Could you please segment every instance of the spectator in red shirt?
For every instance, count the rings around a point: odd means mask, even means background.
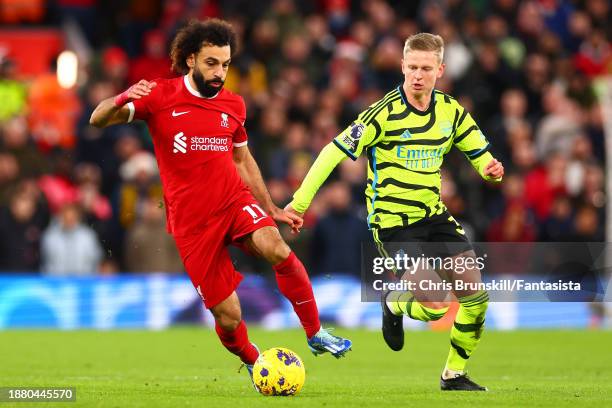
[[[135,83],[142,79],[152,80],[158,78],[170,78],[173,76],[171,70],[171,62],[168,56],[165,36],[161,30],[151,30],[146,33],[143,40],[143,45],[144,51],[142,55],[132,60],[129,66],[128,83]]]
[[[525,196],[529,207],[533,208],[538,221],[542,221],[546,219],[550,216],[552,205],[556,197],[566,195],[566,186],[565,182],[567,163],[567,159],[562,155],[558,153],[554,153],[546,159],[544,166],[535,169],[528,173],[525,180]]]

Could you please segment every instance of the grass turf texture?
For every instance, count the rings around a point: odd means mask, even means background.
[[[199,328],[182,328],[158,332],[134,331],[110,331],[106,332],[12,331],[0,332],[0,386],[76,386],[77,403],[47,403],[51,406],[133,407],[228,406],[372,407],[398,406],[459,407],[492,406],[551,406],[612,406],[612,331],[541,331],[487,332],[469,368],[474,379],[492,390],[487,393],[449,393],[439,391],[438,378],[448,350],[448,334],[440,332],[408,332],[405,350],[397,353],[387,349],[379,332],[341,329],[338,333],[352,338],[354,346],[347,358],[339,360],[326,356],[313,357],[308,350],[301,330],[273,331],[250,329],[250,337],[263,349],[275,346],[284,346],[296,351],[304,360],[307,374],[304,388],[298,397],[263,397],[253,391],[246,370],[237,374],[238,360],[223,349],[212,330]],[[32,404],[0,402],[0,408],[11,406],[24,407]]]

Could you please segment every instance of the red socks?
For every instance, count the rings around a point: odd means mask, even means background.
[[[287,259],[273,267],[276,274],[277,283],[281,293],[290,301],[305,331],[308,338],[310,338],[318,332],[321,326],[319,319],[319,314],[309,278],[304,266],[292,251]]]
[[[280,291],[292,304],[295,312],[298,316],[308,338],[314,336],[320,329],[319,315],[311,284],[307,273],[303,265],[292,251],[286,260],[273,267]],[[260,354],[249,340],[245,323],[242,320],[234,331],[226,331],[216,323],[215,329],[222,344],[232,353],[238,356],[246,364],[253,364]]]
[[[216,323],[215,328],[219,338],[224,346],[232,353],[240,357],[243,363],[250,365],[254,363],[260,354],[255,347],[249,342],[246,326],[242,320],[234,331],[227,331],[222,328]]]

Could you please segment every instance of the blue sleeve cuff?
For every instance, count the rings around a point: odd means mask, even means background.
[[[336,140],[334,139],[333,141],[334,145],[338,148],[350,158],[354,161],[358,160],[356,159],[358,158],[343,146]]]

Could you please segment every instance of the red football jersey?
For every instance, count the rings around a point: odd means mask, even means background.
[[[146,121],[154,143],[154,148],[164,191],[168,230],[174,236],[186,236],[201,231],[209,217],[221,211],[234,201],[240,191],[248,189],[240,177],[233,161],[233,147],[247,145],[247,137],[244,125],[246,110],[243,98],[223,88],[215,97],[206,98],[190,85],[187,76],[156,80],[157,85],[148,96],[135,100],[127,105],[130,110],[129,122],[134,118]]]

